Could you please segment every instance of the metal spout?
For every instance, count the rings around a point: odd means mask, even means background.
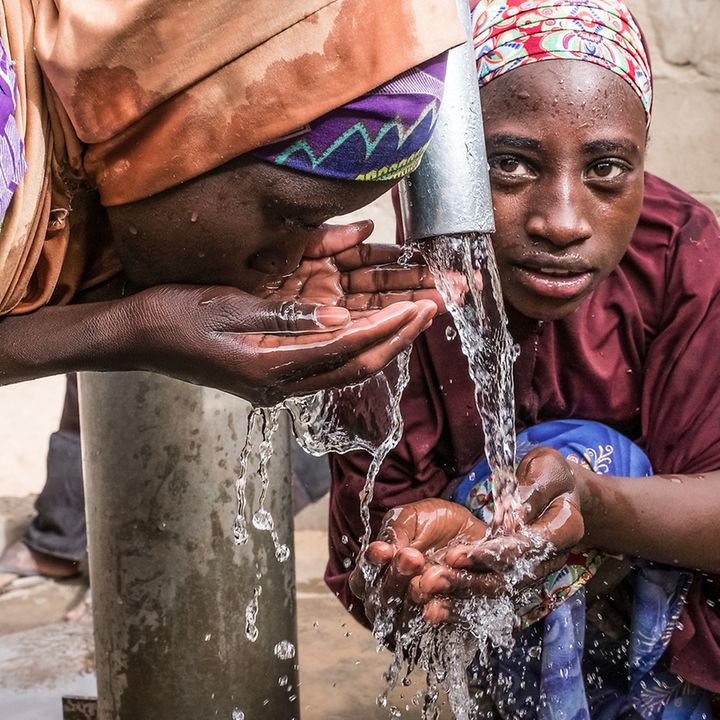
[[[405,243],[441,236],[471,233],[489,233],[494,231],[494,223],[490,187],[471,23],[467,0],[457,0],[458,13],[465,27],[468,38],[467,42],[449,51],[443,100],[431,141],[418,169],[400,183],[400,197]]]

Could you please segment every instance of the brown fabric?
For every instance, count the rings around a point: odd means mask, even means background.
[[[464,40],[453,0],[231,0],[37,0],[2,0],[1,37],[16,66],[19,90],[17,121],[25,142],[29,168],[14,197],[0,233],[0,314],[29,312],[45,304],[68,302],[77,290],[103,280],[119,270],[119,263],[100,225],[91,183],[96,183],[103,205],[116,205],[147,197],[205,172],[293,130]]]
[[[83,142],[92,144],[85,158],[85,169],[96,182],[104,205],[117,205],[146,197],[200,174],[287,133],[465,39],[452,0],[272,0],[193,0],[180,4],[173,0],[148,0],[128,6],[127,0],[42,0],[36,43],[40,62]]]

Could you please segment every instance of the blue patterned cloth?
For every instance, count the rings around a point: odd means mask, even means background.
[[[603,618],[601,622],[588,622],[584,587],[578,590],[546,616],[519,634],[515,646],[507,653],[496,653],[491,662],[490,673],[484,668],[480,674],[488,694],[503,717],[545,720],[608,720],[636,718],[651,720],[699,720],[712,717],[709,693],[680,679],[669,671],[663,655],[675,627],[692,579],[690,572],[634,558],[633,571],[623,584],[631,599],[629,628],[619,619]],[[536,426],[518,434],[518,456],[523,457],[533,446],[550,446],[569,459],[591,468],[595,473],[629,477],[640,477],[652,474],[650,462],[640,448],[619,433],[599,423],[565,419]],[[467,506],[480,517],[483,511],[472,499],[489,495],[491,474],[484,459],[464,479],[455,491],[454,500]]]

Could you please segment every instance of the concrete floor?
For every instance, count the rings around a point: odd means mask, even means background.
[[[298,592],[300,695],[303,720],[378,720],[389,716],[388,710],[377,707],[375,700],[383,686],[382,674],[390,662],[389,653],[378,654],[370,634],[355,622],[326,588],[322,580],[327,544],[325,528],[326,500],[304,509],[296,519],[296,568]],[[63,695],[95,695],[92,623],[90,616],[77,623],[63,622],[64,613],[82,599],[86,586],[83,580],[59,582],[45,581],[0,595],[0,719],[5,720],[61,720],[61,699]],[[0,389],[0,532],[0,547],[19,535],[31,516],[33,496],[43,486],[47,437],[58,421],[64,389],[62,377]],[[390,700],[403,708],[419,687],[415,684]],[[413,706],[404,717],[419,720],[419,710]]]
[[[83,579],[63,582],[45,581],[30,587],[16,589],[0,597],[0,718],[11,720],[61,720],[60,702],[63,695],[95,695],[92,619],[88,616],[80,622],[70,623],[62,621],[64,613],[81,599],[86,587]],[[354,622],[325,587],[321,578],[325,559],[326,533],[318,530],[297,530],[296,535],[300,677],[302,720],[373,720],[388,717],[388,711],[378,707],[374,700],[382,688],[382,674],[390,661],[387,653],[378,654],[370,634]],[[395,704],[407,705],[418,687],[414,685],[393,697]],[[415,720],[421,715],[416,707],[403,717]],[[0,500],[0,514],[6,503]]]

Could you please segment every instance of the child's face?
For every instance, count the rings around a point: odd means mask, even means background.
[[[493,237],[505,299],[525,316],[541,319],[556,319],[570,314],[614,270],[627,249],[641,212],[643,196],[646,119],[641,102],[624,80],[603,67],[575,60],[555,60],[526,65],[494,80],[481,90],[497,233]]]
[[[108,209],[114,237],[128,278],[137,285],[148,286],[169,283],[214,284],[230,285],[249,292],[295,271],[308,243],[318,237],[319,226],[331,217],[351,212],[370,203],[389,188],[392,183],[335,180],[307,175],[251,158],[241,157],[212,172],[145,200]]]

